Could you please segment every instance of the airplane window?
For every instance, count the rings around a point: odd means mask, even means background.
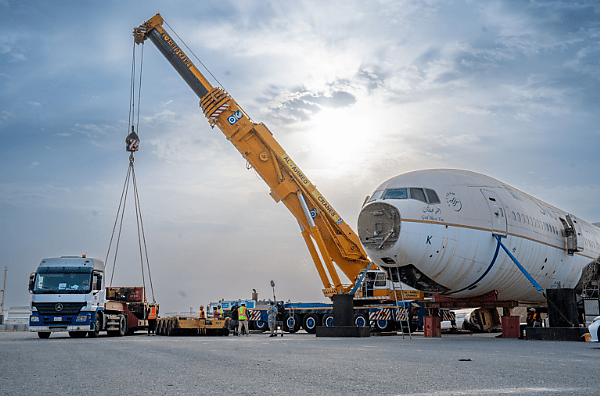
[[[525,214],[525,218],[528,225],[530,224],[530,220],[528,216],[526,215]]]
[[[410,193],[411,199],[414,199],[427,203],[427,200],[424,193],[423,189],[419,188],[410,188]]]
[[[517,217],[516,219],[516,215],[514,211],[512,211],[514,221],[515,220],[516,221]]]
[[[427,193],[428,200],[430,204],[439,204],[440,202],[439,198],[437,194],[434,190],[430,189],[425,189],[426,195]]]
[[[383,198],[384,199],[406,199],[408,198],[407,189],[405,188],[399,188],[395,189],[387,189]]]
[[[367,202],[371,202],[377,199],[380,199],[383,193],[383,190],[378,190],[374,192]]]
[[[517,219],[520,223],[521,221],[521,217],[519,212],[517,212]]]

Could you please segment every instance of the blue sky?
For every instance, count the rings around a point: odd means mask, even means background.
[[[460,168],[487,174],[587,220],[599,222],[600,170],[600,7],[596,1],[346,1],[342,2],[190,1],[38,1],[0,1],[0,268],[9,267],[5,306],[28,304],[27,277],[44,257],[78,254],[104,259],[129,161],[124,148],[128,117],[133,28],[159,12],[255,121],[265,123],[290,155],[354,229],[363,198],[384,180],[404,172],[428,168]],[[271,293],[268,281],[275,280],[278,298],[307,301],[323,300],[320,283],[293,216],[269,197],[268,190],[218,130],[211,130],[198,107],[198,99],[149,41],[145,45],[139,133],[142,142],[135,163],[155,292],[164,312],[182,311],[221,298],[249,298],[253,287],[266,299]],[[133,285],[141,283],[133,207],[129,202],[114,284]]]

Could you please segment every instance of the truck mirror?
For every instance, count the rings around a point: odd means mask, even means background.
[[[102,288],[102,275],[100,274],[98,274],[96,278],[96,282],[94,286],[94,290],[101,290]]]
[[[34,288],[35,281],[35,277],[36,273],[31,273],[29,277],[29,282],[28,289],[30,293],[33,292]]]

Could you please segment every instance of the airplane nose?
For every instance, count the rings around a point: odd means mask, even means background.
[[[400,235],[401,223],[401,218],[399,210],[395,206],[382,202],[374,202],[364,207],[361,211],[358,218],[358,234],[361,242],[365,249],[376,252],[381,252],[389,249],[395,245]]]

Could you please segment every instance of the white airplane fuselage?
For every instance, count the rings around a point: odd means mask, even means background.
[[[411,172],[394,177],[380,185],[364,205],[359,216],[358,231],[362,243],[374,262],[381,267],[398,267],[401,271],[402,281],[415,288],[456,298],[470,298],[497,291],[499,300],[507,300],[536,303],[546,301],[502,249],[498,248],[497,235],[502,236],[502,242],[542,288],[574,288],[580,279],[584,267],[600,256],[600,228],[495,179],[478,173],[460,170],[438,169]],[[568,245],[569,224],[575,236]]]

